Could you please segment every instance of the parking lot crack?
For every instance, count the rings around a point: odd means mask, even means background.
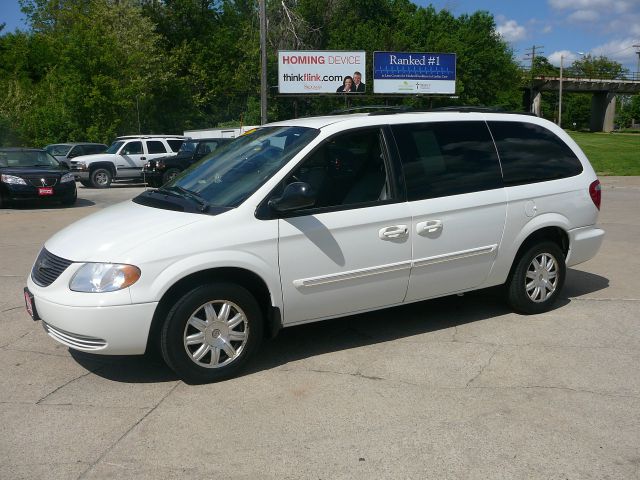
[[[481,367],[477,374],[472,377],[466,384],[465,387],[469,387],[476,379],[480,377],[485,370],[489,367],[494,357],[500,348],[501,347],[497,347],[492,353],[485,364]]]
[[[523,389],[526,390],[554,390],[594,395],[609,398],[625,398],[637,400],[640,400],[640,396],[634,395],[616,394],[616,393],[596,391],[592,390],[567,387],[555,386],[533,385],[511,386],[499,386],[483,385],[481,386],[472,386],[469,388],[484,389],[492,389],[515,390]]]
[[[88,473],[100,462],[126,437],[142,422],[161,405],[178,386],[182,382],[176,381],[172,388],[164,395],[160,399],[156,404],[152,407],[129,428],[109,447],[78,476],[78,480],[85,478]]]
[[[74,378],[59,386],[52,391],[48,393],[41,398],[36,402],[36,406],[40,404],[49,397],[62,389],[72,383],[89,375],[98,371],[104,367],[104,365],[100,365],[94,369],[88,371]]]
[[[23,308],[23,306],[21,305],[19,306],[12,307],[2,310],[0,313],[3,313],[11,311],[16,310]]]
[[[17,342],[31,333],[31,331],[28,331],[18,337],[19,338],[14,339],[7,343],[3,345],[0,345],[0,349],[5,349],[5,347],[8,347]],[[11,350],[10,348],[6,348],[6,350]]]

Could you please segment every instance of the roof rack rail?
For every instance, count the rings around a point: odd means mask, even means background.
[[[441,112],[480,113],[494,113],[517,114],[523,115],[536,116],[535,114],[531,112],[509,111],[497,106],[492,107],[476,106],[472,106],[465,105],[461,106],[454,106],[436,107],[425,111],[432,112]]]
[[[349,114],[350,113],[366,112],[369,111],[370,115],[390,113],[395,113],[409,111],[411,110],[411,107],[403,106],[395,106],[373,105],[367,106],[361,106],[335,110],[330,112],[329,115]]]

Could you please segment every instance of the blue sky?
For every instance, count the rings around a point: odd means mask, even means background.
[[[637,57],[635,45],[640,45],[640,0],[434,0],[430,1],[416,0],[419,5],[433,4],[436,9],[446,9],[455,15],[485,10],[493,14],[499,31],[512,46],[519,61],[524,61],[526,50],[535,44],[543,46],[543,53],[552,63],[559,65],[560,55],[564,56],[567,65],[580,56],[578,52],[607,56],[623,64],[633,72],[637,69]],[[0,23],[7,23],[4,32],[26,28],[17,0],[0,0]]]

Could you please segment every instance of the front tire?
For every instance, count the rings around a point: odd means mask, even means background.
[[[172,180],[182,171],[176,168],[169,168],[168,170],[164,172],[162,179],[163,184],[165,184]]]
[[[506,285],[507,289],[507,298],[509,303],[515,311],[526,314],[533,314],[542,313],[550,310],[557,299],[564,284],[566,273],[566,266],[563,252],[557,244],[552,242],[544,242],[530,247],[517,261],[515,268]]]
[[[206,383],[225,379],[237,375],[257,348],[262,339],[263,323],[262,313],[257,301],[251,293],[239,285],[223,283],[212,283],[197,287],[187,293],[171,308],[162,327],[160,338],[160,346],[163,358],[169,367],[182,379],[188,383]]]
[[[110,186],[112,179],[112,175],[111,171],[106,168],[97,168],[91,172],[90,177],[91,186],[95,188],[107,188]]]

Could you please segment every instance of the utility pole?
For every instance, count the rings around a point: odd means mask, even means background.
[[[563,61],[564,57],[561,53],[560,60],[560,67],[559,90],[559,97],[558,120],[558,126],[561,127],[562,117],[562,105],[563,83]]]
[[[640,44],[636,44],[632,46],[635,48],[636,48],[636,53],[638,56],[638,61],[637,65],[636,76],[635,80],[640,80]]]
[[[264,125],[267,121],[267,63],[266,40],[267,21],[266,18],[266,0],[259,0],[260,30],[260,40],[261,62],[261,124]]]
[[[533,89],[534,79],[534,69],[536,52],[537,54],[545,53],[539,49],[543,48],[543,46],[536,46],[535,43],[532,47],[526,50],[527,52],[524,57],[530,57],[531,64],[530,71],[530,110],[533,114],[535,110],[534,105]],[[527,58],[524,59],[527,60]]]

